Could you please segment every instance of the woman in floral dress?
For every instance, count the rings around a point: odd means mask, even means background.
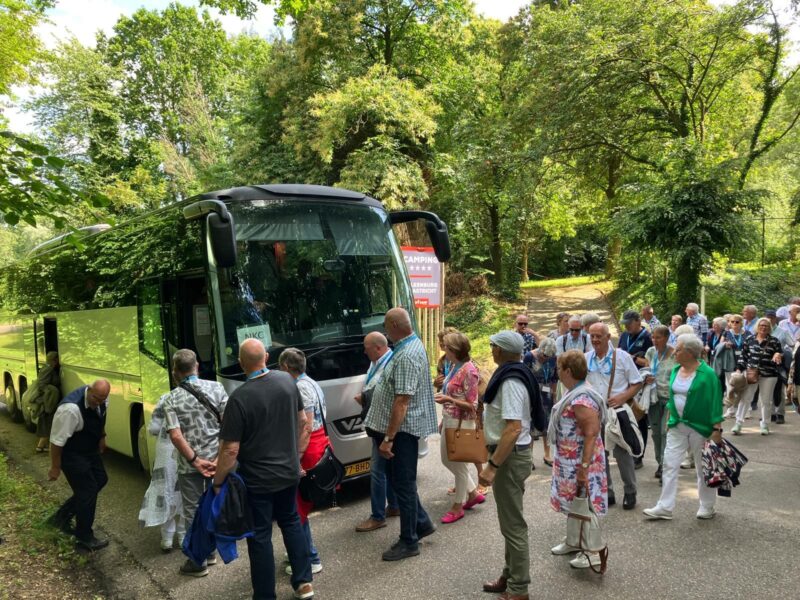
[[[559,403],[553,408],[548,431],[548,438],[554,451],[554,458],[551,491],[551,505],[555,511],[567,515],[580,487],[586,490],[594,511],[599,517],[607,512],[607,495],[608,491],[604,447],[600,434],[606,411],[605,404],[600,394],[584,381],[587,374],[587,365],[584,355],[578,350],[569,350],[558,357],[557,366],[560,380],[567,391]],[[550,550],[555,555],[570,554],[578,550],[563,542]],[[581,554],[569,563],[576,568],[585,568],[591,566],[585,554]]]

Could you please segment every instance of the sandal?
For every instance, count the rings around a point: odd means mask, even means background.
[[[553,465],[553,460],[543,459],[544,464],[548,466],[548,467],[552,467]]]
[[[38,453],[42,453],[47,452],[47,448],[37,446],[34,450]]]
[[[455,487],[448,488],[447,495],[455,495],[456,490]]]

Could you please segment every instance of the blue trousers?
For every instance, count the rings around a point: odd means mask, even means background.
[[[372,438],[372,451],[370,476],[371,480],[370,484],[371,498],[371,518],[376,521],[384,521],[386,517],[385,510],[388,501],[389,508],[396,509],[398,505],[397,499],[393,489],[387,478],[387,460],[381,456],[378,450],[380,443],[375,437]]]
[[[388,482],[393,488],[396,495],[400,512],[400,539],[407,547],[416,548],[418,544],[418,533],[426,531],[433,527],[431,520],[422,506],[417,493],[418,438],[407,433],[399,432],[395,435],[392,450],[394,457],[387,461],[387,476]]]

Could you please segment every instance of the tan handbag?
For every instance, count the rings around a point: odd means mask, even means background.
[[[746,370],[746,379],[748,384],[753,384],[758,383],[759,379],[759,370],[756,368],[749,368],[749,366]]]
[[[484,434],[480,421],[476,421],[476,429],[461,429],[462,419],[459,419],[458,428],[445,428],[445,435],[448,460],[454,462],[479,463],[485,463],[488,459],[488,454]]]

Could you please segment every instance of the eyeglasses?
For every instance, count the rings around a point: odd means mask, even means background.
[[[516,325],[519,326],[526,326],[530,323],[528,322],[517,322]]]
[[[572,332],[581,332],[582,330],[582,328],[570,328],[569,331]]]

